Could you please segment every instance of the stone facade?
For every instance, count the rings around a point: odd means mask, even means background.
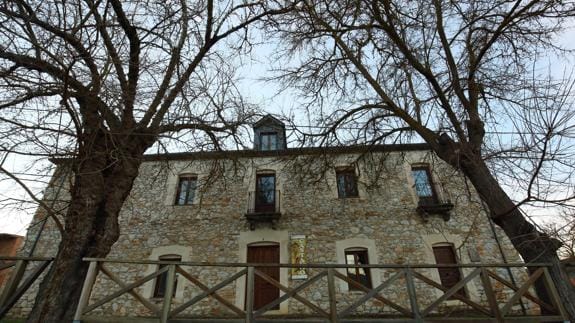
[[[334,149],[294,149],[266,152],[249,151],[222,153],[200,153],[148,156],[120,215],[121,235],[108,257],[112,259],[156,260],[162,255],[179,254],[183,261],[219,263],[246,263],[246,249],[251,242],[279,242],[280,263],[290,263],[294,259],[290,254],[290,239],[299,239],[297,248],[301,249],[301,239],[305,239],[303,264],[345,264],[344,249],[351,247],[367,248],[370,264],[435,264],[432,246],[438,243],[451,243],[455,248],[459,263],[490,263],[519,262],[520,258],[502,232],[492,230],[478,196],[462,175],[439,160],[423,145],[395,146],[353,147]],[[272,229],[270,224],[258,223],[252,231],[245,217],[248,206],[248,194],[255,190],[256,176],[263,173],[276,175],[276,188],[279,192],[281,217]],[[417,164],[429,165],[439,196],[454,203],[449,221],[433,215],[426,220],[416,211],[418,200],[410,167]],[[94,314],[143,316],[151,314],[128,294],[94,311]],[[358,197],[339,198],[335,171],[342,166],[353,169],[357,177]],[[204,284],[212,286],[237,272],[241,268],[229,267],[189,267],[189,271],[201,279]],[[108,264],[109,269],[128,282],[157,270],[157,265]],[[178,179],[181,174],[191,175],[198,179],[192,204],[175,206]],[[58,236],[55,227],[48,221],[34,254],[38,256],[51,256],[56,254]],[[242,309],[245,296],[245,279],[241,278],[218,293]],[[226,316],[232,313],[213,300],[204,300],[185,314],[193,314]],[[202,292],[180,276],[174,302],[180,304]],[[407,292],[401,279],[385,291],[387,296],[409,309]],[[327,296],[324,288],[316,287],[304,289],[300,294],[326,309]],[[100,274],[92,295],[93,300],[100,299],[118,287]],[[339,280],[335,290],[341,303],[349,303],[364,293],[349,290],[347,283]],[[418,298],[423,306],[437,298],[442,293],[417,282]],[[22,316],[29,312],[37,284],[11,312],[11,316]],[[273,313],[309,313],[309,309],[291,298]],[[280,283],[293,288],[303,282],[288,268],[280,270]],[[385,313],[394,311],[373,299],[358,310],[364,313]],[[485,302],[479,279],[475,279],[465,289],[472,299]],[[375,287],[393,274],[391,270],[371,269],[372,283]],[[150,282],[138,289],[142,295],[159,304],[161,300],[153,299],[154,282]],[[421,272],[439,282],[438,269],[421,269]],[[29,229],[25,253],[37,231],[37,227]],[[57,191],[55,185],[46,192],[46,199],[52,198]],[[442,308],[462,305],[449,300]],[[311,277],[319,269],[309,269],[306,274]],[[51,182],[66,186],[69,182],[55,180]],[[525,275],[521,270],[515,270],[516,278]],[[60,166],[59,176],[67,176]],[[318,286],[325,285],[325,280],[319,280]],[[500,247],[493,235],[498,234]],[[36,221],[44,215],[39,211]],[[67,191],[59,190],[60,197]],[[506,278],[507,272],[500,272]]]

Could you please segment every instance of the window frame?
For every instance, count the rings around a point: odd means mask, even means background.
[[[259,135],[259,144],[260,142],[259,149],[261,151],[273,151],[278,150],[279,146],[279,135],[277,131],[269,131],[265,132],[260,132]],[[264,141],[263,138],[266,137],[274,137],[275,139],[274,141],[275,145],[273,148],[271,144],[272,141],[270,140],[267,141],[267,145],[264,145]]]
[[[439,283],[445,288],[450,289],[454,287],[458,283],[465,279],[460,267],[453,267],[451,268],[447,267],[444,268],[437,268],[438,275],[439,279]],[[440,248],[448,248],[453,256],[454,262],[449,264],[455,264],[453,265],[461,264],[455,248],[455,244],[448,242],[439,242],[441,243],[436,243],[431,246],[433,256],[436,264],[447,264],[449,263],[439,263],[436,254],[436,250]],[[442,277],[441,271],[450,270],[458,272],[458,278],[456,283],[448,287]],[[458,294],[459,296],[468,297],[467,286],[463,286],[454,294]],[[457,299],[453,296],[448,299],[452,300]]]
[[[174,205],[181,206],[190,205],[194,204],[196,189],[197,191],[197,185],[198,179],[196,175],[190,175],[179,175],[178,180],[176,194],[175,198]],[[188,185],[183,202],[184,203],[180,203],[182,191],[182,186],[184,181],[188,181]],[[194,183],[193,186],[189,184]]]
[[[359,198],[358,181],[358,177],[356,173],[354,168],[350,167],[345,167],[347,168],[342,168],[336,169],[336,182],[338,198],[342,199],[349,198]],[[340,189],[340,177],[343,177],[343,189]],[[351,185],[348,184],[350,179],[352,180]],[[351,186],[352,190],[348,190]]]
[[[164,272],[155,278],[153,287],[152,292],[152,298],[157,299],[162,299],[165,297],[165,293],[167,286],[167,280],[168,272]],[[178,254],[166,254],[158,257],[158,261],[177,261],[182,262],[182,256]],[[176,297],[177,288],[178,284],[178,279],[177,274],[175,275],[173,293],[172,297]],[[164,267],[168,265],[164,264],[159,264],[156,270],[160,270]]]
[[[420,164],[416,165],[411,165],[411,175],[413,179],[414,185],[414,190],[416,195],[418,199],[418,203],[429,204],[435,204],[439,203],[439,197],[436,190],[435,183],[433,179],[431,168],[428,164]],[[424,171],[426,177],[427,183],[424,183],[429,186],[431,192],[431,196],[420,195],[420,191],[418,189],[418,185],[416,176],[414,174],[415,171]]]
[[[358,283],[367,288],[372,289],[373,285],[370,268],[362,268],[356,267],[354,268],[346,268],[346,275],[349,279],[354,281]],[[351,247],[344,249],[344,257],[346,265],[352,265],[348,261],[348,255],[354,255],[354,265],[358,265],[359,255],[361,254],[363,258],[364,256],[365,262],[363,265],[369,265],[369,252],[368,248],[362,247]],[[363,289],[356,287],[348,282],[348,291],[360,291]],[[359,279],[361,270],[364,270],[366,278],[366,282],[364,283]],[[351,271],[355,271],[355,274],[349,272]]]

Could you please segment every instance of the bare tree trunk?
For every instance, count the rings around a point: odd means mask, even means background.
[[[105,257],[119,237],[118,215],[124,202],[130,192],[144,153],[154,139],[143,136],[128,136],[110,135],[96,127],[94,134],[86,133],[89,137],[80,149],[79,157],[73,161],[74,165],[75,179],[72,191],[70,204],[65,217],[65,228],[57,255],[48,274],[42,282],[33,308],[27,322],[71,322],[77,305],[88,266],[81,258],[88,257]]]
[[[571,320],[575,320],[575,290],[571,285],[567,276],[563,269],[555,251],[560,247],[557,242],[542,234],[525,217],[492,175],[483,159],[478,154],[467,151],[463,154],[461,149],[451,149],[447,149],[437,152],[440,157],[451,165],[463,171],[488,207],[491,212],[492,219],[506,234],[510,239],[513,245],[526,263],[551,263],[550,273],[568,314]],[[552,304],[551,299],[544,283],[540,280],[535,286],[538,296],[547,303]]]

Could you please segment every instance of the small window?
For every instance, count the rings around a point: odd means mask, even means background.
[[[338,197],[341,198],[358,197],[357,180],[354,169],[350,168],[338,170],[336,172],[338,195]]]
[[[260,134],[260,150],[265,151],[270,151],[277,150],[278,148],[278,136],[277,132],[264,132]]]
[[[155,298],[164,298],[167,285],[168,272],[164,272],[156,278],[153,296]],[[164,255],[159,257],[159,261],[181,261],[181,255]],[[176,294],[177,284],[177,275],[174,283],[173,296],[177,295]],[[165,264],[160,264],[158,270],[159,270],[166,266]]]
[[[345,248],[345,254],[346,264],[351,265],[369,265],[368,254],[368,250],[365,248]],[[368,288],[372,289],[372,284],[371,280],[370,271],[368,268],[363,268],[358,267],[354,268],[347,268],[347,275],[351,280],[355,281]],[[358,290],[360,289],[349,283],[349,290]]]
[[[197,184],[197,177],[193,176],[183,176],[179,178],[178,187],[175,204],[178,205],[189,205],[193,204],[195,192]]]
[[[442,243],[433,245],[433,251],[435,259],[437,264],[458,264],[454,248],[452,244],[446,243]],[[451,288],[461,281],[461,273],[459,267],[444,267],[438,269],[441,285],[447,288]],[[466,296],[465,288],[461,288],[456,292],[461,296]]]
[[[434,185],[433,184],[432,178],[429,166],[425,165],[421,166],[412,166],[412,174],[415,184],[415,190],[419,199],[419,204],[424,205],[437,204],[438,200]]]

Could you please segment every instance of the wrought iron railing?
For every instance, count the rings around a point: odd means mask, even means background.
[[[422,184],[414,184],[414,188],[418,196],[418,206],[429,206],[443,204],[451,204],[450,198],[445,190],[444,190],[441,185],[432,184],[434,185]]]
[[[257,190],[255,191],[250,191],[248,194],[247,214],[260,214],[281,213],[280,208],[281,196],[279,190]]]

